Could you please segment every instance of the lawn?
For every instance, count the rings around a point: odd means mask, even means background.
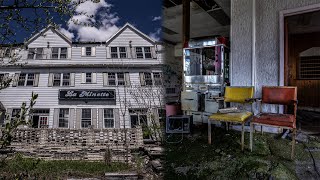
[[[246,145],[244,153],[240,149],[240,132],[231,130],[227,131],[221,128],[213,128],[213,141],[210,146],[207,142],[207,129],[204,127],[196,130],[192,135],[186,135],[181,143],[167,143],[165,146],[165,179],[253,179],[267,179],[271,178],[278,179],[297,179],[303,177],[309,177],[316,176],[312,163],[313,162],[309,152],[306,151],[306,147],[319,147],[320,143],[314,140],[306,144],[296,143],[296,157],[294,161],[290,160],[291,146],[291,140],[287,139],[283,139],[278,135],[264,133],[262,136],[259,132],[254,134],[254,151],[250,152],[248,148],[249,140],[249,133],[245,133],[246,137],[245,141]],[[314,159],[320,160],[320,152],[313,152]],[[176,135],[168,141],[178,141],[180,135]],[[297,164],[302,164],[299,166],[306,166],[297,171]]]
[[[107,172],[112,172],[127,171],[131,169],[128,165],[120,163],[112,163],[111,165],[107,165],[103,162],[77,161],[63,160],[47,161],[31,158],[24,158],[20,155],[16,155],[13,159],[7,159],[1,162],[0,171],[0,179],[64,179],[73,177],[74,178],[101,178]]]

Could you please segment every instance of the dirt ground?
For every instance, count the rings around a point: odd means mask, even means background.
[[[207,131],[206,127],[197,127],[191,135],[176,135],[169,137],[165,146],[165,150],[164,179],[256,179],[320,179],[320,138],[316,136],[312,136],[299,133],[299,142],[296,143],[295,161],[290,159],[291,147],[290,133],[284,140],[280,135],[264,133],[254,133],[254,150],[250,153],[249,146],[249,133],[245,133],[245,151],[242,152],[240,146],[240,132],[231,130],[227,131],[222,128],[213,128],[213,142],[210,146],[207,142]],[[174,143],[182,140],[180,143]]]

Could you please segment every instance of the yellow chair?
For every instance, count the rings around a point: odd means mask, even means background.
[[[211,121],[215,120],[216,121],[222,121],[227,123],[241,123],[242,125],[241,142],[241,146],[242,152],[244,149],[244,124],[252,117],[253,113],[245,110],[240,112],[224,113],[216,113],[209,116],[208,125],[208,143],[211,144]],[[253,99],[254,93],[254,87],[230,87],[230,86],[225,88],[225,95],[223,99],[220,100],[224,100],[226,107],[226,102],[240,103],[242,104],[251,103],[255,100]]]

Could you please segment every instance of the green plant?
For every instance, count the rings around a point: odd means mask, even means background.
[[[24,125],[30,125],[32,115],[33,111],[33,106],[35,105],[38,94],[36,94],[32,92],[32,94],[29,105],[27,106],[26,102],[23,102],[21,107],[20,109],[20,113],[19,113],[14,117],[10,118],[10,114],[6,114],[5,120],[6,122],[5,127],[2,131],[2,134],[0,140],[0,145],[1,145],[0,149],[4,149],[8,147],[11,143],[13,139],[13,134],[14,132],[19,126]]]

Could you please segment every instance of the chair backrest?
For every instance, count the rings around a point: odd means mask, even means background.
[[[233,102],[242,103],[246,103],[246,99],[251,98],[253,98],[254,94],[254,87],[236,87],[228,86],[225,88],[225,92],[224,101],[227,102]]]
[[[277,87],[271,86],[266,86],[262,87],[262,103],[272,104],[276,104],[287,105],[293,104],[293,100],[297,100],[297,87],[289,86],[275,86]]]

